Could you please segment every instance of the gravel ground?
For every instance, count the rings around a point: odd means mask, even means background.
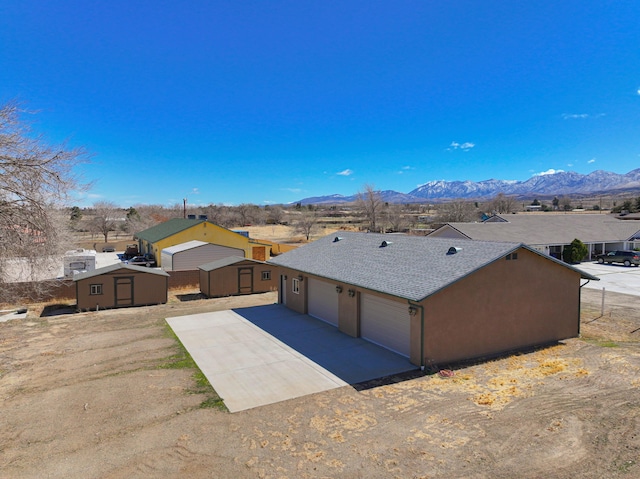
[[[171,301],[167,305],[66,315],[63,307],[48,306],[49,316],[40,316],[41,307],[30,310],[26,318],[0,323],[0,476],[7,478],[455,478],[567,478],[640,477],[640,298],[609,292],[604,316],[600,314],[601,294],[596,290],[583,290],[582,337],[561,342],[556,346],[457,368],[449,378],[438,374],[391,378],[359,388],[347,387],[233,414],[220,407],[214,391],[198,384],[189,365],[181,362],[179,349],[163,318],[275,302],[276,293],[214,300]]]

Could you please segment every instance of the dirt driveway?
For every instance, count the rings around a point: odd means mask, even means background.
[[[384,478],[567,478],[640,477],[640,297],[608,294],[605,315],[600,317],[600,293],[586,289],[583,293],[583,338],[566,341],[558,346],[457,369],[453,378],[436,375],[403,378],[359,390],[347,387],[233,414],[218,408],[215,394],[198,384],[164,322],[165,317],[275,302],[275,294],[184,302],[174,301],[164,306],[42,317],[31,310],[28,317],[0,324],[0,475],[4,478]]]

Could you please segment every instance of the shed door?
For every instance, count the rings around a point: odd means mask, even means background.
[[[336,284],[313,279],[308,279],[309,282],[307,291],[308,295],[308,314],[312,316],[338,326],[338,295],[335,288]]]
[[[398,301],[394,301],[369,294],[361,294],[361,314],[360,318],[361,337],[386,348],[405,356],[410,356],[410,318],[407,304]]]
[[[253,293],[253,268],[238,268],[238,292],[241,294],[248,294]]]
[[[133,277],[114,277],[115,285],[114,289],[115,291],[115,307],[120,307],[133,306]]]
[[[252,251],[253,260],[254,259],[260,261],[265,261],[266,259],[266,248],[264,247],[254,247]]]

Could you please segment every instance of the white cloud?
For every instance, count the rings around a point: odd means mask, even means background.
[[[342,171],[337,173],[337,175],[344,176],[349,176],[353,174],[354,173],[353,171],[349,169],[346,169]]]
[[[579,114],[572,114],[564,113],[563,115],[562,113],[562,118],[566,120],[576,119],[580,119],[599,118],[605,116],[605,114],[604,113],[592,114],[583,113]]]
[[[564,170],[558,169],[559,170],[553,169],[547,169],[549,170],[542,172],[536,173],[535,172],[533,176],[539,176],[552,175],[558,173],[564,172]]]
[[[195,187],[193,188],[192,189],[192,193],[197,195],[197,194],[201,193],[199,191],[199,188]]]
[[[448,150],[455,150],[460,149],[464,151],[467,151],[472,148],[475,147],[475,144],[470,142],[459,143],[454,141],[453,140],[449,146]]]
[[[594,158],[591,159],[587,161],[588,164],[592,164],[595,163],[596,159]]]
[[[562,118],[566,120],[569,119],[584,119],[589,118],[589,115],[587,114],[568,114],[564,113],[566,114],[562,114]]]
[[[284,188],[281,190],[286,191],[287,191],[291,193],[301,193],[303,190],[299,188]]]
[[[568,163],[567,165],[568,167],[572,167],[575,166],[571,163]]]

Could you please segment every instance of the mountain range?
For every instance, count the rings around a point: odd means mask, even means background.
[[[468,181],[446,181],[442,180],[430,181],[407,193],[386,190],[378,192],[382,200],[389,203],[420,203],[426,200],[432,201],[457,199],[480,200],[494,197],[500,193],[521,198],[528,198],[569,195],[613,194],[629,191],[640,191],[640,167],[625,174],[621,174],[598,170],[585,175],[570,171],[536,175],[524,181],[490,179],[478,182]],[[347,196],[336,194],[334,195],[311,197],[296,202],[303,204],[335,204],[355,202],[358,198],[358,194]]]

